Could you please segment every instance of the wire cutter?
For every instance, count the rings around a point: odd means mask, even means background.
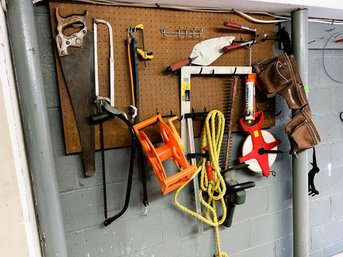
[[[245,46],[250,46],[260,41],[264,41],[268,39],[273,39],[275,38],[270,38],[271,35],[269,33],[262,31],[258,30],[255,28],[250,27],[241,25],[233,22],[225,21],[224,24],[225,27],[231,28],[239,30],[243,30],[248,32],[252,32],[254,35],[254,39],[245,42],[237,43],[233,43],[230,45],[223,47],[223,51],[226,52],[230,50],[231,50]],[[276,36],[274,35],[273,35],[274,37]]]

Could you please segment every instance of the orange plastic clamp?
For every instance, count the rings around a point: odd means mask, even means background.
[[[196,170],[196,165],[189,165],[183,153],[184,149],[184,146],[172,122],[178,118],[175,117],[168,119],[168,126],[162,119],[161,115],[156,115],[151,118],[141,122],[133,126],[136,134],[150,164],[161,186],[161,190],[164,196],[165,195],[189,181]],[[151,141],[143,131],[140,130],[151,125],[158,122],[160,130],[160,134],[164,144],[156,148],[155,148]],[[171,157],[179,172],[176,173],[168,177],[167,176],[162,163]]]

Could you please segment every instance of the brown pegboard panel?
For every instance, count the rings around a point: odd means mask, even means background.
[[[243,33],[228,29],[223,26],[223,22],[227,20],[246,25],[262,30],[272,32],[274,29],[273,25],[263,24],[253,24],[234,14],[220,13],[194,12],[151,8],[139,8],[97,5],[80,3],[67,3],[50,1],[51,24],[54,39],[56,35],[56,25],[55,10],[58,6],[63,17],[73,14],[83,14],[86,9],[88,11],[87,26],[88,30],[92,29],[92,18],[99,18],[109,21],[113,28],[114,42],[115,86],[116,108],[128,113],[131,100],[126,40],[128,27],[143,23],[144,28],[145,49],[154,53],[154,59],[146,62],[146,67],[141,60],[139,64],[140,98],[140,119],[144,120],[154,115],[158,112],[163,115],[172,113],[180,115],[179,76],[165,72],[165,68],[171,64],[190,55],[194,45],[203,40],[211,38],[232,35],[238,40],[247,40],[252,39],[251,34],[244,32]],[[225,77],[198,77],[192,79],[192,96],[191,103],[197,111],[203,111],[204,106],[208,110],[215,109],[224,110],[224,91]],[[80,152],[80,145],[74,116],[58,58],[56,54],[57,70],[66,149],[67,153]],[[108,35],[105,26],[98,26],[98,51],[100,95],[108,95],[109,74],[108,69]],[[115,119],[105,123],[105,148],[125,146],[129,144],[129,134],[121,123]],[[211,65],[220,66],[249,66],[249,52],[248,48],[241,48],[224,54]],[[174,31],[181,27],[196,27],[205,28],[203,37],[182,39],[174,36],[164,37],[160,31],[161,27],[167,27],[169,31]],[[252,62],[254,63],[273,56],[273,41],[268,41],[255,44],[252,48]],[[264,105],[268,104],[273,111],[274,105],[274,100],[261,101],[258,97],[257,103],[260,110],[264,110]],[[265,127],[274,125],[274,117],[266,115]],[[243,107],[242,102],[236,101],[241,105],[236,108],[238,118]],[[141,34],[137,31],[138,46],[141,46]],[[96,146],[99,147],[98,131],[96,127]],[[243,97],[243,90],[240,90],[239,97]]]

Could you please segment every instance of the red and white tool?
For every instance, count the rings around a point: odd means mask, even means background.
[[[277,146],[282,142],[278,139],[275,139],[272,134],[265,130],[261,130],[264,120],[264,116],[263,112],[255,112],[255,124],[250,126],[246,124],[244,118],[240,118],[240,123],[244,131],[248,132],[250,135],[248,136],[243,144],[242,155],[239,159],[239,162],[249,164],[248,168],[254,172],[263,173],[264,176],[270,176],[270,167],[274,162],[276,158],[276,154]]]

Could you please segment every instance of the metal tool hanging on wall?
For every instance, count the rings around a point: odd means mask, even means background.
[[[180,27],[176,30],[173,31],[171,30],[167,27],[161,27],[160,30],[161,34],[165,37],[171,36],[175,36],[181,39],[185,39],[202,37],[204,36],[204,32],[205,28],[193,27]]]
[[[94,113],[94,91],[93,48],[93,33],[87,30],[86,21],[87,11],[82,15],[71,15],[67,17],[62,17],[59,12],[59,8],[56,8],[57,27],[58,33],[56,37],[56,43],[63,74],[70,98],[75,118],[81,146],[83,160],[83,164],[86,176],[93,176],[95,172],[95,139],[94,128],[88,122],[87,117]],[[66,29],[78,30],[70,35],[65,35],[64,32]]]
[[[135,142],[136,140],[132,126],[125,113],[117,110],[114,105],[115,104],[114,83],[114,69],[113,42],[112,27],[108,21],[100,19],[93,19],[94,41],[94,51],[95,81],[94,80],[95,88],[95,102],[97,109],[97,114],[90,116],[90,120],[95,124],[99,124],[100,130],[100,141],[102,165],[103,187],[104,213],[104,219],[105,217],[104,225],[106,226],[110,224],[124,213],[128,207],[130,198],[133,174],[135,154]],[[123,121],[128,128],[131,138],[130,157],[128,177],[125,200],[122,209],[116,214],[108,218],[107,197],[106,172],[104,136],[103,124],[108,120],[116,117]],[[103,24],[108,28],[109,40],[109,51],[110,83],[110,98],[100,95],[100,91],[98,78],[98,74],[97,29],[98,24]]]
[[[312,166],[311,170],[308,173],[308,193],[310,196],[314,196],[319,194],[319,192],[316,188],[314,183],[314,179],[316,174],[319,173],[320,170],[317,163],[316,154],[315,148],[313,146],[313,150],[312,163],[310,163]]]
[[[248,32],[253,34],[254,38],[250,40],[243,42],[234,42],[231,44],[224,47],[223,48],[224,52],[225,52],[238,48],[245,46],[250,46],[256,43],[267,40],[272,39],[274,40],[277,34],[258,30],[255,28],[244,26],[243,25],[228,21],[225,21],[224,24],[225,27],[237,30]]]
[[[135,124],[139,122],[140,101],[139,80],[138,57],[138,54],[140,54],[144,61],[144,64],[146,59],[150,60],[153,58],[152,53],[147,53],[145,49],[144,36],[144,24],[137,24],[139,25],[129,27],[127,37],[127,50],[129,67],[129,71],[132,101],[130,106],[131,108],[131,123]],[[147,214],[148,210],[148,199],[147,188],[146,175],[145,162],[143,150],[139,142],[136,142],[136,146],[138,151],[140,163],[139,167],[141,176],[143,192],[143,204],[145,208],[144,213]],[[137,41],[136,34],[137,30],[141,30],[142,49],[137,47]]]
[[[221,37],[208,39],[200,42],[195,45],[189,57],[174,63],[167,67],[166,71],[171,72],[175,71],[189,64],[206,66],[209,65],[219,58],[223,53],[223,47],[231,44],[235,37],[231,36],[224,36],[226,37]]]

